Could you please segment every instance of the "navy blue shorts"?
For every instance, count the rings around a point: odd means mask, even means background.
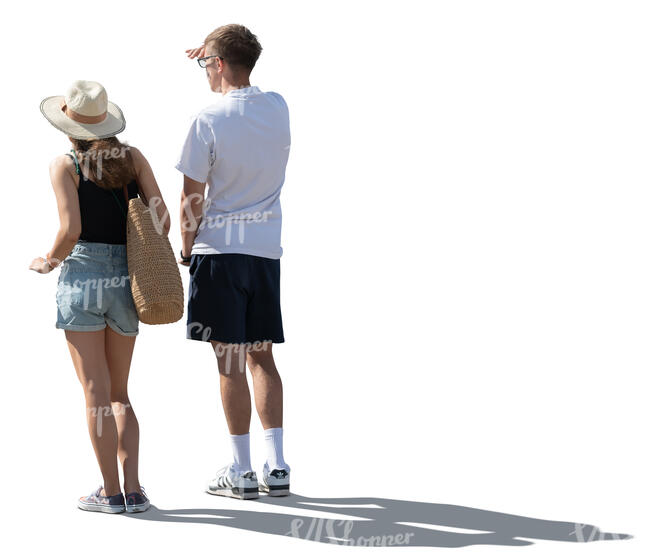
[[[249,343],[262,342],[283,343],[284,339],[280,303],[280,260],[242,254],[193,254],[190,263],[190,284],[188,302],[187,338],[202,341],[212,340],[225,343]]]

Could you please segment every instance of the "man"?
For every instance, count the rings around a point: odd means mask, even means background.
[[[220,27],[208,35],[202,47],[185,51],[205,69],[211,90],[220,94],[216,103],[204,109],[193,119],[177,167],[185,176],[181,204],[182,264],[189,265],[190,281],[188,308],[187,338],[211,343],[217,357],[222,401],[232,444],[233,462],[220,470],[206,489],[212,494],[242,498],[258,498],[258,489],[272,496],[289,495],[289,469],[283,458],[282,383],[273,359],[272,344],[284,342],[280,304],[281,210],[279,198],[289,153],[290,135],[288,107],[282,96],[274,92],[264,92],[250,84],[250,74],[262,50],[256,36],[242,25],[231,24]],[[264,429],[267,457],[260,482],[251,466],[249,437],[251,403],[246,374],[246,364],[251,371],[257,411]]]

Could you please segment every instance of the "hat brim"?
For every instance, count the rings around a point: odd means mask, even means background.
[[[61,109],[62,105],[65,100],[64,96],[53,96],[44,99],[41,103],[40,110],[47,120],[56,128],[68,136],[76,139],[87,140],[101,139],[111,137],[123,131],[126,125],[125,119],[121,110],[117,105],[109,101],[107,105],[107,115],[103,122],[96,124],[87,124],[76,121],[67,116]]]

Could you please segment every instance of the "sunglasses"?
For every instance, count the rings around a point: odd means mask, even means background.
[[[219,58],[224,61],[224,58],[218,55],[212,55],[210,56],[203,57],[197,59],[197,62],[201,68],[206,68],[209,63],[208,60],[212,59],[213,58]]]

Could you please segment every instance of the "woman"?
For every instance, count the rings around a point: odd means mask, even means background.
[[[103,478],[103,485],[93,493],[79,499],[78,506],[84,510],[112,513],[145,511],[150,503],[139,482],[138,467],[139,426],[128,396],[127,385],[130,365],[139,323],[131,292],[126,255],[126,196],[133,198],[140,192],[147,201],[157,201],[155,212],[166,236],[170,228],[169,216],[150,166],[140,151],[121,143],[115,135],[125,129],[125,120],[118,106],[108,101],[105,89],[97,82],[75,81],[66,95],[46,98],[41,104],[41,111],[51,124],[67,135],[73,145],[70,153],[54,159],[50,167],[50,176],[56,197],[60,222],[60,228],[50,252],[33,260],[29,268],[45,275],[62,263],[57,286],[57,328],[63,329],[75,369],[84,391],[90,436]],[[123,468],[124,494],[120,488],[118,458]]]

